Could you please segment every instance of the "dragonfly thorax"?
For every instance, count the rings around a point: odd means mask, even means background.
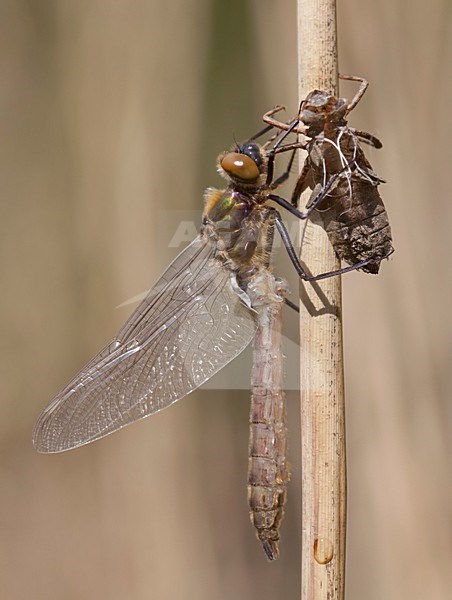
[[[219,249],[225,253],[225,257],[231,259],[239,271],[267,264],[272,243],[274,219],[269,208],[259,203],[250,195],[237,190],[232,185],[224,190],[208,189],[205,196],[206,201],[203,218],[203,225],[205,232],[215,239]]]

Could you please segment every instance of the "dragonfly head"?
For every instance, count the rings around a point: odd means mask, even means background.
[[[263,152],[260,146],[253,142],[247,142],[242,145],[236,145],[233,150],[220,155],[218,159],[218,170],[221,175],[234,183],[246,186],[255,187],[261,184],[260,180],[265,170],[266,163]]]

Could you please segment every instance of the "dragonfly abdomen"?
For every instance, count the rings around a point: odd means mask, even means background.
[[[248,483],[248,499],[250,511],[250,516],[258,536],[269,559],[274,561],[278,556],[279,526],[283,516],[289,474],[286,462],[286,434],[284,396],[283,391],[276,395],[267,390],[261,391],[253,389],[250,423],[250,437]],[[265,412],[273,413],[269,420],[263,421]]]
[[[391,230],[387,214],[378,190],[377,186],[359,178],[353,173],[349,182],[345,181],[341,182],[340,188],[343,192],[332,207],[322,214],[325,229],[338,256],[350,264],[354,264],[370,259],[378,261],[363,267],[363,271],[370,273],[378,273],[381,260],[388,257],[393,251]],[[351,187],[353,193],[349,193],[348,183]]]
[[[282,388],[283,366],[283,358],[281,344],[281,314],[284,289],[266,270],[262,275],[266,278],[256,285],[256,278],[250,284],[248,289],[252,300],[252,305],[258,315],[258,327],[255,334],[250,417],[249,464],[248,475],[248,497],[251,519],[257,531],[257,535],[269,560],[275,560],[278,556],[279,525],[283,517],[287,486],[290,477],[286,454],[287,447],[285,417],[285,395]]]

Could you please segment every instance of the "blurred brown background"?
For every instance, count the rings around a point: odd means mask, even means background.
[[[269,565],[253,535],[246,508],[246,473],[248,392],[201,391],[164,412],[89,446],[57,456],[37,455],[30,444],[34,419],[48,401],[116,331],[132,309],[114,307],[146,289],[176,252],[164,245],[159,225],[163,211],[201,209],[203,188],[221,183],[214,166],[217,153],[261,128],[260,115],[275,103],[286,103],[292,113],[297,108],[295,1],[119,0],[0,0],[1,211],[1,249],[0,584],[2,598],[17,599],[261,599],[299,597],[299,423],[296,393],[289,393],[289,424],[294,475],[282,533],[281,560]],[[389,182],[381,189],[392,221],[396,252],[377,277],[354,273],[344,278],[344,319],[346,360],[349,505],[348,512],[347,598],[371,600],[447,600],[452,587],[451,450],[451,229],[450,185],[452,4],[449,0],[363,2],[342,0],[338,8],[341,71],[368,77],[372,87],[352,116],[352,124],[381,136],[385,150],[370,154],[375,170]],[[351,96],[355,88],[343,85],[341,94]]]

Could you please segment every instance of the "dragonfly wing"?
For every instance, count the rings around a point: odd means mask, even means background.
[[[91,442],[117,430],[130,423],[159,411],[198,388],[242,351],[253,338],[256,327],[254,312],[243,303],[234,287],[234,276],[216,256],[215,244],[200,235],[177,257],[156,283],[113,340],[51,401],[39,418],[34,429],[33,440],[36,449],[41,452],[60,452]]]

